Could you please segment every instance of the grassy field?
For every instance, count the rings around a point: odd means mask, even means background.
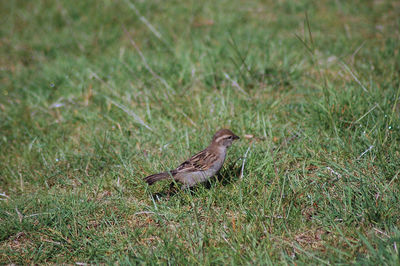
[[[396,1],[271,1],[140,1],[126,0],[80,1],[0,1],[0,264],[84,263],[157,264],[327,264],[400,265],[400,3]],[[164,181],[150,187],[141,179],[147,175],[175,167],[189,156],[207,146],[214,132],[224,126],[242,137],[229,149],[228,158],[218,177],[191,190],[168,194],[169,182]]]

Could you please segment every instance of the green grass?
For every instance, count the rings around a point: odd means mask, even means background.
[[[323,264],[400,265],[400,32],[400,5],[393,1],[140,1],[2,1],[0,5],[0,194],[0,264],[75,263],[233,264]],[[147,175],[175,167],[183,160],[206,146],[215,131],[223,126],[229,128],[242,137],[230,150],[225,165],[218,178],[190,190],[167,196],[169,182],[161,182],[149,188],[141,179]]]

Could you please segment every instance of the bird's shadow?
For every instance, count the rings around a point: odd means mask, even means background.
[[[192,194],[193,194],[202,186],[207,189],[211,189],[213,185],[217,182],[224,186],[228,185],[235,181],[235,180],[239,179],[241,171],[241,166],[237,162],[238,160],[226,164],[227,166],[220,170],[218,174],[207,181],[203,183],[197,185],[193,187],[188,188],[184,189]],[[170,186],[162,191],[157,193],[153,193],[152,196],[155,201],[159,201],[165,198],[169,198],[174,196],[179,193],[182,189],[182,184],[175,182],[171,182]]]

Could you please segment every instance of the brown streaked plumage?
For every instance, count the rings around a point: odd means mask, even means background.
[[[172,178],[182,183],[184,188],[191,187],[197,184],[205,181],[216,174],[221,168],[225,160],[227,148],[229,148],[234,140],[239,139],[233,132],[228,129],[221,129],[214,134],[211,144],[206,148],[181,164],[175,169],[145,177],[144,180],[150,185],[157,181],[165,179]]]

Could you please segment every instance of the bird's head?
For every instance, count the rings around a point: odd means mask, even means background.
[[[231,146],[231,145],[234,140],[241,139],[231,131],[228,129],[221,129],[215,133],[212,140],[212,144],[216,145],[220,147],[222,146],[227,148]]]

